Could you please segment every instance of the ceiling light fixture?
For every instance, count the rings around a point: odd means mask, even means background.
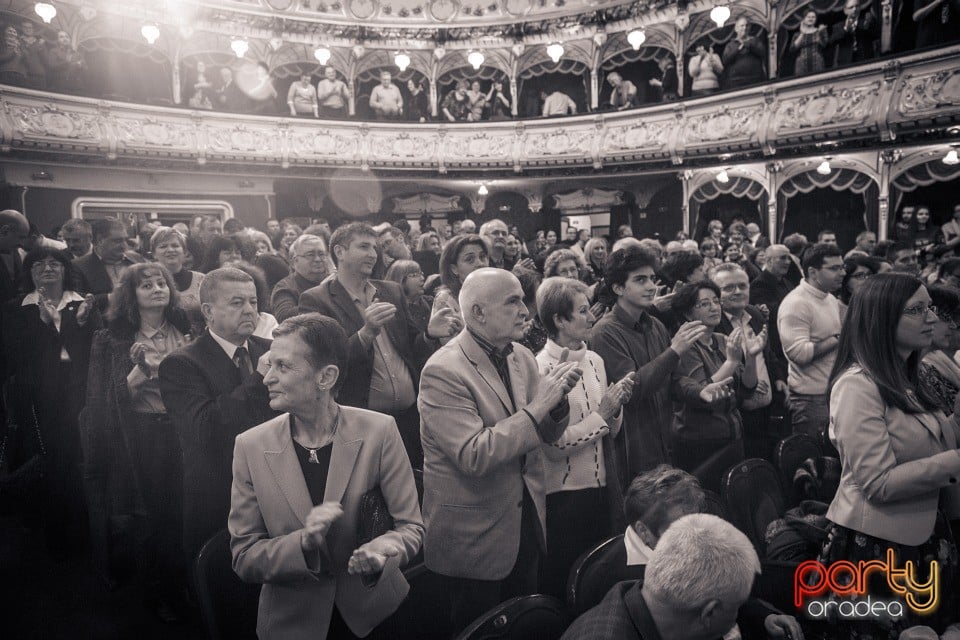
[[[960,164],[960,157],[958,157],[958,151],[954,148],[950,148],[942,160],[943,163],[949,166]]]
[[[403,52],[397,52],[394,57],[395,64],[402,73],[407,69],[411,62],[410,56]]]
[[[330,50],[324,47],[319,47],[314,50],[314,56],[320,65],[326,65],[331,58],[331,54]]]
[[[469,63],[475,70],[479,70],[485,61],[485,57],[483,53],[479,51],[472,51],[468,54],[467,59]]]
[[[562,44],[558,43],[554,43],[547,46],[546,51],[548,55],[552,60],[555,63],[559,62],[563,55],[565,50]]]
[[[821,175],[829,175],[832,170],[829,159],[825,159],[819,165],[816,169],[816,172]]]
[[[57,11],[54,5],[47,3],[39,2],[35,4],[34,11],[43,21],[45,23],[49,24],[57,14]]]
[[[724,169],[717,173],[716,179],[717,181],[724,184],[729,183],[730,179],[728,172]]]
[[[644,29],[636,29],[627,33],[627,40],[634,50],[639,50],[646,40],[646,35]]]
[[[478,195],[485,196],[489,194],[487,187],[483,184],[481,184],[477,191]]]
[[[160,32],[159,27],[155,24],[149,23],[142,26],[141,30],[141,34],[148,43],[152,46],[157,41],[160,36]]]
[[[357,44],[352,48],[352,52],[355,58],[360,59],[364,55],[365,51],[365,47],[361,44]]]
[[[731,10],[725,5],[718,5],[713,7],[710,13],[710,17],[716,24],[718,28],[722,28],[731,15]]]
[[[437,46],[434,50],[434,55],[437,60],[442,60],[446,53],[445,47],[441,46]]]
[[[230,46],[237,58],[243,58],[249,49],[249,43],[244,39],[239,38],[232,40]]]

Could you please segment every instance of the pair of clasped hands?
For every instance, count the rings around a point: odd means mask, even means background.
[[[321,548],[331,527],[345,513],[339,501],[327,501],[312,508],[307,517],[301,535],[301,547],[306,552],[314,552]],[[387,562],[388,558],[399,555],[400,549],[393,544],[381,541],[374,545],[375,540],[362,545],[354,550],[348,562],[347,571],[349,575],[375,575],[382,571]]]
[[[391,303],[375,300],[363,312],[364,324],[359,333],[370,342],[377,337],[384,326],[396,316],[397,306]],[[426,332],[428,338],[438,339],[456,335],[463,327],[463,322],[458,313],[451,308],[447,307],[433,313],[430,317]]]
[[[551,408],[561,401],[572,388],[580,381],[582,374],[577,362],[568,361],[569,355],[569,349],[563,348],[557,363],[553,365],[542,378],[537,394],[538,398],[543,400],[544,405]],[[600,405],[597,411],[606,422],[619,413],[620,407],[632,396],[635,379],[635,372],[630,372],[619,381],[609,384],[602,397]]]

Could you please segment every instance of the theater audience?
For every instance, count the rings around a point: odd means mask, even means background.
[[[960,367],[954,358],[960,345],[960,332],[957,320],[960,313],[960,292],[949,287],[934,286],[927,289],[938,321],[934,326],[931,345],[925,352],[918,369],[919,383],[929,397],[936,400],[936,406],[947,416],[952,415],[957,394],[960,389]]]
[[[294,117],[312,114],[314,118],[319,118],[319,107],[317,89],[313,86],[310,74],[301,74],[300,79],[292,83],[289,88],[287,95],[287,105],[290,110],[290,115]]]
[[[278,282],[272,290],[271,301],[272,312],[277,321],[281,322],[298,314],[300,297],[303,292],[320,284],[329,274],[328,264],[329,256],[326,245],[322,238],[314,235],[304,234],[295,240],[290,247],[291,273]]]
[[[607,75],[607,82],[611,85],[610,105],[616,110],[623,110],[635,107],[639,104],[639,100],[636,86],[630,80],[624,80],[620,73],[614,71]]]
[[[507,239],[509,232],[507,225],[501,220],[497,219],[493,219],[481,225],[479,232],[480,237],[484,240],[487,246],[489,266],[500,268],[510,268],[505,263],[505,251]]]
[[[688,69],[689,74],[693,80],[691,87],[691,93],[694,97],[706,95],[716,92],[719,88],[719,79],[724,69],[720,56],[713,51],[712,47],[708,48],[701,44],[697,46],[695,55],[689,60]]]
[[[876,46],[880,31],[878,21],[868,1],[862,8],[859,0],[846,0],[843,10],[844,19],[832,26],[830,37],[830,42],[834,47],[834,56],[833,67],[859,62],[870,59],[876,56]]]
[[[386,415],[338,404],[336,396],[344,381],[339,374],[347,367],[347,336],[334,320],[315,313],[285,320],[269,350],[269,363],[263,381],[269,393],[271,409],[284,413],[236,437],[233,460],[233,481],[228,524],[234,569],[243,580],[263,584],[257,621],[258,637],[362,638],[397,609],[409,589],[400,568],[417,554],[424,534],[414,480],[394,421]],[[366,494],[377,490],[393,524],[371,540],[360,540],[360,509]]]
[[[872,256],[877,243],[877,237],[875,233],[865,229],[856,236],[854,248],[849,251],[844,255],[845,259],[849,257],[854,253],[861,253],[865,255]]]
[[[169,227],[160,227],[152,235],[150,239],[151,254],[157,262],[164,266],[173,278],[175,289],[178,293],[179,308],[183,309],[189,316],[192,322],[196,323],[201,320],[199,294],[200,284],[204,276],[201,272],[189,270],[184,267],[184,262],[186,255],[186,245],[185,238],[177,231]]]
[[[525,248],[519,237],[511,232],[507,237],[504,247],[503,254],[503,266],[507,269],[513,269],[518,263],[522,264],[524,259],[523,252]]]
[[[21,290],[21,281],[23,277],[22,266],[22,260],[19,249],[26,241],[29,230],[29,222],[20,212],[10,209],[0,211],[0,304],[4,303],[17,297]],[[82,285],[79,281],[76,286],[82,290]]]
[[[818,559],[828,564],[840,560],[854,562],[884,561],[889,548],[895,553],[898,563],[915,562],[917,581],[929,580],[930,559],[937,559],[941,575],[953,576],[957,565],[956,548],[946,519],[938,513],[938,504],[955,505],[956,478],[960,472],[957,423],[945,419],[927,389],[918,382],[918,366],[922,351],[931,347],[933,331],[938,321],[929,293],[917,278],[904,274],[889,273],[869,278],[851,300],[829,381],[830,439],[838,450],[842,466],[840,484],[827,512],[831,527]],[[836,637],[895,632],[916,623],[938,627],[956,611],[950,605],[921,618],[906,609],[904,617],[880,622],[829,620]],[[865,586],[873,598],[893,597],[886,580],[873,575]]]
[[[72,218],[63,224],[61,231],[62,240],[66,243],[68,252],[72,258],[80,258],[86,256],[91,252],[93,247],[92,240],[92,228],[89,222],[79,218]]]
[[[396,120],[400,118],[403,112],[404,101],[399,89],[392,81],[392,77],[390,71],[381,71],[380,76],[380,83],[372,89],[369,101],[369,107],[377,120]]]
[[[289,250],[290,246],[303,232],[302,228],[298,225],[291,223],[287,223],[283,228],[280,243],[278,250],[279,255],[289,262]]]
[[[249,275],[254,281],[257,296],[258,314],[257,327],[252,336],[271,339],[273,334],[273,330],[278,326],[278,322],[271,312],[272,308],[270,304],[271,298],[271,290],[268,285],[263,270],[242,260],[229,265]]]
[[[604,267],[608,253],[608,248],[607,241],[601,237],[595,237],[589,239],[584,246],[584,255],[587,269],[590,273],[590,277],[591,283],[599,282],[604,276]]]
[[[616,437],[622,422],[622,405],[632,394],[634,372],[629,373],[621,380],[609,385],[603,363],[595,353],[587,349],[586,342],[595,319],[591,312],[587,286],[575,280],[555,277],[544,279],[537,292],[536,304],[540,321],[550,337],[536,358],[542,376],[562,362],[576,362],[581,372],[580,382],[567,394],[570,410],[569,425],[558,440],[541,446],[546,482],[546,536],[550,546],[540,574],[540,592],[563,598],[570,569],[580,554],[609,535],[620,522],[620,517],[612,524],[610,504],[617,510],[622,499],[614,477],[607,491],[607,467],[614,464],[612,444],[607,436]]]
[[[444,245],[439,264],[441,280],[443,284],[435,296],[432,313],[436,314],[447,308],[451,309],[458,315],[462,314],[458,298],[463,280],[474,271],[488,266],[489,262],[487,245],[479,236],[472,234],[455,235]],[[441,338],[442,344],[447,341]]]
[[[426,530],[424,545],[426,567],[441,577],[444,590],[450,597],[451,632],[457,633],[482,613],[510,597],[535,593],[541,557],[546,550],[544,476],[542,460],[530,454],[543,445],[558,441],[568,423],[570,411],[566,395],[581,379],[576,362],[563,362],[541,377],[531,352],[512,343],[521,337],[527,312],[520,283],[511,272],[485,267],[466,276],[459,297],[467,329],[431,357],[422,371],[419,400],[424,456],[424,490],[423,511]]]
[[[840,321],[838,301],[832,294],[840,288],[844,274],[841,251],[835,245],[817,244],[805,251],[802,263],[805,279],[783,299],[777,314],[777,326],[788,368],[788,381],[793,433],[805,433],[819,439],[826,429],[829,417],[829,408],[827,402],[827,384],[840,339]]]
[[[130,514],[116,508],[121,503],[128,509],[134,504],[142,509],[142,536],[138,539],[137,568],[149,607],[165,622],[178,621],[185,613],[182,600],[186,582],[186,567],[182,547],[183,515],[183,475],[179,440],[161,396],[158,370],[161,360],[189,342],[190,322],[184,309],[179,304],[173,276],[162,264],[149,263],[130,266],[123,275],[109,305],[107,329],[97,332],[91,352],[87,401],[84,411],[85,432],[84,465],[91,501],[91,523],[101,563],[109,564],[111,522]]]
[[[572,251],[568,249],[557,249],[549,254],[545,260],[543,270],[545,278],[560,277],[578,280],[580,273],[580,262],[576,254]]]
[[[242,247],[240,238],[236,236],[221,236],[214,236],[205,246],[205,252],[199,269],[203,274],[223,267],[232,266],[242,260]]]
[[[419,330],[411,320],[401,287],[394,282],[370,279],[377,257],[377,234],[366,223],[350,223],[337,228],[331,238],[331,250],[338,273],[300,295],[299,307],[300,313],[319,312],[338,321],[348,335],[346,372],[340,401],[344,404],[378,411],[394,417],[414,469],[419,468],[423,456],[419,437],[420,420],[416,404],[420,370],[427,356],[437,348],[439,338],[454,335],[462,326],[455,310],[445,309],[432,314],[426,330]]]
[[[83,292],[94,294],[97,300],[98,307],[102,312],[107,308],[108,302],[107,297],[119,283],[123,272],[131,265],[144,260],[137,254],[126,250],[127,232],[126,226],[119,219],[103,218],[94,221],[91,225],[92,229],[93,249],[88,255],[73,260],[74,267],[81,273]]]
[[[420,83],[411,78],[407,80],[407,89],[410,96],[410,103],[407,112],[407,120],[414,122],[425,123],[431,119],[431,115],[429,103],[429,91]]]
[[[6,387],[4,408],[9,424],[21,425],[18,435],[10,432],[7,455],[13,457],[15,436],[23,450],[33,453],[45,453],[43,463],[47,471],[39,481],[38,502],[27,506],[42,528],[43,542],[56,559],[60,559],[82,550],[86,544],[86,512],[81,481],[81,456],[78,419],[84,401],[87,379],[86,375],[91,342],[94,332],[100,325],[100,316],[92,296],[81,294],[79,275],[65,252],[40,246],[27,254],[22,265],[20,287],[25,293],[5,302],[1,314]],[[4,211],[5,218],[15,224],[15,217]],[[16,237],[16,228],[6,232]]]
[[[325,118],[341,118],[346,117],[350,91],[346,84],[338,78],[334,67],[327,65],[324,70],[324,77],[317,83],[317,99],[319,107],[319,114]]]
[[[658,66],[661,74],[660,78],[651,78],[649,81],[650,86],[658,88],[660,92],[660,100],[663,102],[676,101],[679,97],[679,79],[677,75],[677,70],[672,56],[667,54],[657,60]]]
[[[160,363],[159,374],[162,401],[177,432],[182,453],[184,480],[184,534],[183,549],[189,562],[208,538],[223,527],[230,504],[230,459],[233,440],[237,434],[274,416],[262,378],[268,367],[269,340],[253,337],[258,321],[257,291],[253,278],[240,270],[228,267],[212,271],[205,276],[200,288],[201,310],[208,329],[183,348],[169,355]]]
[[[744,87],[766,81],[766,47],[760,38],[749,35],[747,31],[749,24],[748,20],[744,15],[736,20],[734,27],[734,37],[725,45],[722,55],[722,62],[725,70],[724,79],[724,88],[731,89]]]
[[[44,62],[47,75],[47,85],[50,90],[67,93],[75,93],[80,91],[85,64],[83,59],[77,50],[73,48],[70,35],[65,31],[58,31],[56,44],[47,48]]]
[[[844,275],[838,295],[840,320],[843,321],[853,295],[869,277],[879,272],[880,266],[879,261],[869,256],[855,254],[843,260]]]
[[[378,234],[378,245],[383,262],[383,270],[377,277],[382,277],[388,267],[396,260],[411,260],[411,255],[410,248],[406,243],[406,239],[403,232],[398,228],[387,224]]]
[[[794,69],[794,75],[798,76],[823,71],[825,67],[824,54],[829,38],[826,25],[817,23],[819,15],[812,9],[808,9],[805,13],[796,33],[790,40],[790,51],[795,54]]]
[[[425,280],[423,271],[418,263],[412,260],[395,260],[387,271],[385,279],[397,283],[401,287],[411,320],[420,331],[425,331],[429,323],[434,298],[425,294],[424,289]]]

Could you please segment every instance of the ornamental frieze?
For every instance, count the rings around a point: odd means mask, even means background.
[[[960,106],[960,68],[954,64],[953,68],[940,70],[931,73],[916,75],[906,74],[901,81],[897,109],[902,116],[914,116],[927,113],[939,109]]]
[[[808,93],[795,98],[781,98],[775,108],[774,125],[778,133],[817,127],[823,127],[843,125],[863,125],[876,110],[881,88],[881,81],[876,81],[864,86],[833,88],[828,86],[812,94]]]

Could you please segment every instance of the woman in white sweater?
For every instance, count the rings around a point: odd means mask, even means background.
[[[689,61],[689,74],[693,80],[691,91],[693,96],[705,95],[716,92],[719,88],[719,78],[724,68],[719,55],[702,45],[698,45],[696,53]]]
[[[574,561],[585,551],[611,534],[606,487],[608,470],[602,442],[606,436],[615,437],[621,427],[622,405],[632,395],[633,373],[608,386],[603,361],[597,354],[587,349],[585,342],[595,321],[590,309],[587,285],[573,279],[554,277],[545,279],[536,293],[538,315],[549,336],[546,346],[536,357],[543,375],[559,362],[573,360],[579,362],[582,375],[579,383],[567,395],[570,408],[569,425],[559,440],[542,446],[538,453],[542,456],[545,468],[548,556],[541,569],[540,592],[563,598],[568,573]],[[615,477],[615,470],[608,471]]]

